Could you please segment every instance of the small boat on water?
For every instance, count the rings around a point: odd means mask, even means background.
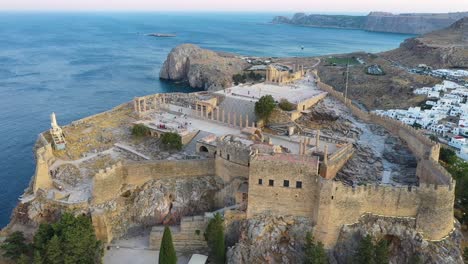
[[[174,34],[158,33],[149,33],[151,34],[147,34],[147,36],[160,37],[176,37],[176,35]]]

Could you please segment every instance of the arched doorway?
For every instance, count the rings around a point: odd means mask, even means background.
[[[208,147],[202,146],[200,146],[199,151],[200,152],[205,152],[205,153],[209,152],[207,148]]]

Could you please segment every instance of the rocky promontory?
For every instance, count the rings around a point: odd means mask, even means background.
[[[171,50],[160,71],[160,79],[176,81],[183,81],[188,82],[191,87],[207,90],[219,90],[232,85],[232,76],[243,71],[249,65],[244,60],[231,54],[221,53],[209,50],[203,49],[195,45],[189,44],[183,44]]]
[[[397,49],[382,53],[383,56],[404,65],[414,67],[420,64],[425,64],[435,68],[468,68],[468,16],[457,21],[447,28],[429,33],[418,37],[405,40]]]
[[[297,13],[291,18],[280,16],[275,17],[272,22],[276,23],[320,27],[340,28],[353,29],[361,29],[369,31],[414,34],[422,34],[444,28],[464,17],[468,17],[468,12],[463,12],[439,14],[412,13],[402,14],[395,14],[384,12],[372,12],[365,16],[337,15],[330,15]]]

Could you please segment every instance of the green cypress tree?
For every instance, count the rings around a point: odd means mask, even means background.
[[[372,236],[368,235],[361,240],[356,253],[354,261],[358,264],[374,264],[374,246],[372,240]]]
[[[9,258],[14,260],[18,260],[22,254],[26,254],[28,250],[28,246],[25,242],[25,238],[23,233],[19,231],[17,231],[12,233],[8,236],[0,247],[4,252],[3,255],[4,257]]]
[[[214,256],[215,263],[220,264],[225,264],[225,250],[226,250],[225,246],[224,225],[222,217],[219,213],[216,213],[213,219],[211,219],[207,226],[205,233],[205,238],[210,249],[211,254]]]
[[[61,243],[59,237],[56,235],[54,235],[51,240],[47,243],[46,250],[46,261],[44,262],[51,264],[59,264],[63,263],[63,252],[61,248]]]
[[[389,248],[388,243],[385,239],[381,239],[377,244],[375,247],[375,254],[374,263],[379,264],[388,264],[389,262]]]
[[[177,258],[172,239],[170,228],[166,226],[164,229],[164,231],[161,243],[159,255],[159,264],[176,264],[177,262]]]
[[[304,263],[307,264],[326,264],[328,263],[327,256],[322,243],[321,242],[315,243],[314,239],[311,233],[309,231],[306,236],[305,251],[305,258]]]

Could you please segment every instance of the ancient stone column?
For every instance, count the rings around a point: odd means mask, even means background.
[[[134,98],[133,103],[134,107],[134,111],[137,112],[138,112],[137,103],[137,98]]]
[[[239,117],[239,125],[242,130],[243,123],[242,120],[243,122],[242,118],[242,114],[240,114]]]
[[[316,150],[319,150],[320,146],[320,130],[317,130],[316,135],[316,144],[315,144],[316,146]]]
[[[323,160],[325,165],[327,165],[328,161],[328,144],[325,144],[324,151],[324,156]]]
[[[211,119],[213,122],[214,118],[214,109],[211,109]]]
[[[237,126],[237,121],[236,123],[237,119],[236,121],[237,117],[237,113],[235,111],[233,114],[233,126]]]
[[[304,153],[304,146],[303,139],[300,139],[299,144],[299,155],[303,155]]]
[[[248,113],[247,115],[246,113],[245,126],[245,127],[249,127]]]
[[[219,108],[216,108],[216,121],[220,122],[219,121]]]
[[[222,123],[226,122],[225,121],[225,111],[223,108],[222,113]]]

